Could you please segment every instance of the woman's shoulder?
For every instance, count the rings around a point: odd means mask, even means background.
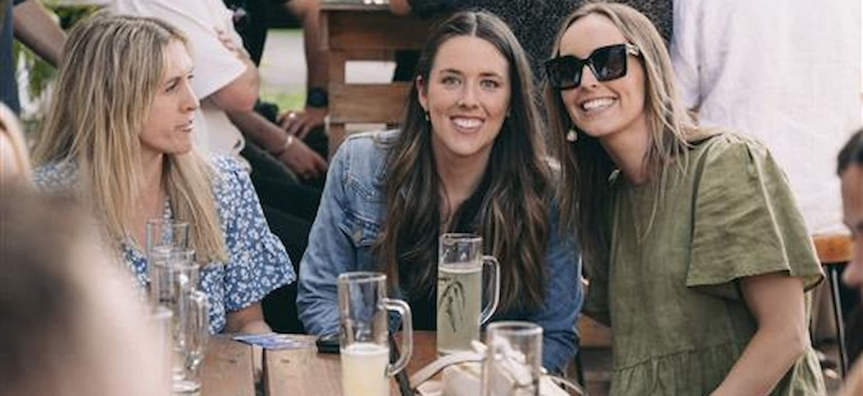
[[[383,181],[385,174],[387,156],[399,137],[400,131],[396,130],[379,131],[358,133],[350,136],[343,142],[333,159],[331,166],[335,168],[337,175],[344,182],[353,182],[361,184],[365,188],[378,188]]]
[[[688,140],[692,147],[691,153],[701,162],[707,165],[744,166],[754,160],[759,162],[771,157],[769,151],[763,143],[750,136],[726,129],[701,127],[693,133],[689,135]]]

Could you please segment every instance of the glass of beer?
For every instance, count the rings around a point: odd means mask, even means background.
[[[340,315],[340,347],[343,396],[386,396],[390,395],[389,378],[403,369],[409,361],[412,354],[412,318],[409,306],[403,301],[386,297],[386,274],[372,272],[349,272],[339,275],[337,282],[338,304]],[[397,362],[389,364],[390,351],[388,342],[389,330],[388,310],[396,311],[401,316],[402,334],[401,356]]]
[[[437,289],[437,347],[440,354],[472,350],[470,341],[479,340],[480,326],[489,320],[497,308],[500,293],[499,264],[495,257],[482,254],[483,240],[479,235],[446,233],[439,238],[439,259]],[[483,266],[489,267],[488,283],[486,288],[487,304],[481,311],[482,300]]]
[[[538,325],[530,322],[510,321],[503,321],[489,324],[486,330],[486,340],[487,352],[483,368],[482,396],[540,396],[539,382],[542,372],[542,328]]]

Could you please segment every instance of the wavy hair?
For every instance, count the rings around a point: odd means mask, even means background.
[[[670,167],[674,163],[681,176],[685,170],[685,161],[674,159],[680,157],[685,158],[689,146],[685,135],[695,127],[676,95],[672,65],[662,37],[648,18],[631,7],[622,4],[597,2],[585,4],[565,19],[557,35],[552,53],[559,57],[561,39],[568,28],[584,16],[597,15],[607,18],[618,28],[628,42],[640,49],[639,64],[645,75],[645,111],[650,138],[645,160],[647,173],[651,179],[659,179],[654,206],[658,203],[667,181]],[[554,155],[561,163],[561,186],[559,193],[562,221],[568,228],[578,230],[577,235],[587,265],[607,262],[610,231],[608,221],[611,196],[611,179],[616,167],[599,141],[578,129],[571,120],[559,92],[546,82],[544,88],[550,131],[550,142]],[[579,138],[573,144],[564,138],[569,130],[575,130]]]
[[[108,238],[119,246],[127,238],[137,196],[144,189],[140,155],[141,146],[139,137],[160,83],[166,63],[166,48],[173,42],[180,42],[188,47],[187,39],[173,26],[154,18],[99,14],[76,25],[67,41],[57,83],[44,129],[33,153],[36,164],[65,161],[72,161],[78,164],[82,192],[104,224]],[[224,261],[228,256],[212,193],[213,170],[194,149],[186,154],[164,156],[162,180],[175,218],[190,222],[192,229],[190,244],[201,262]]]
[[[483,11],[463,11],[455,14],[432,29],[419,61],[405,111],[401,133],[393,145],[386,162],[387,177],[384,187],[389,214],[374,248],[381,268],[394,284],[406,286],[413,292],[432,293],[436,282],[437,246],[441,223],[441,181],[436,169],[431,137],[432,131],[420,104],[417,80],[428,81],[438,50],[443,43],[454,37],[471,36],[484,40],[493,45],[508,62],[511,91],[510,110],[493,145],[488,166],[477,191],[456,210],[450,224],[481,235],[485,242],[485,251],[496,256],[501,264],[501,308],[540,306],[544,299],[545,277],[543,263],[548,227],[548,170],[545,160],[537,110],[532,100],[534,89],[530,68],[523,50],[507,26],[494,15]]]

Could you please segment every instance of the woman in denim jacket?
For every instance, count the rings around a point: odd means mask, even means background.
[[[537,111],[532,101],[533,85],[526,57],[514,36],[498,18],[486,12],[459,12],[433,29],[421,58],[407,104],[403,130],[357,134],[346,140],[332,161],[319,212],[310,235],[309,246],[301,263],[298,307],[306,330],[314,334],[338,332],[336,277],[346,271],[373,270],[387,273],[392,295],[406,299],[412,307],[415,329],[434,329],[438,235],[444,232],[472,232],[484,237],[486,253],[495,255],[501,263],[501,303],[493,320],[516,319],[533,321],[544,328],[543,364],[550,370],[561,370],[575,353],[577,341],[573,326],[582,301],[578,255],[573,239],[559,233],[549,176]]]

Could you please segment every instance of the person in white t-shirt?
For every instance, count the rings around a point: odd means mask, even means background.
[[[767,145],[787,175],[810,232],[817,233],[842,231],[840,191],[833,178],[833,157],[850,131],[859,125],[861,100],[859,94],[861,67],[859,24],[860,0],[832,0],[829,5],[814,1],[758,0],[675,0],[674,5],[674,20],[671,56],[683,100],[689,108],[696,111],[700,125],[723,125],[755,137]]]

